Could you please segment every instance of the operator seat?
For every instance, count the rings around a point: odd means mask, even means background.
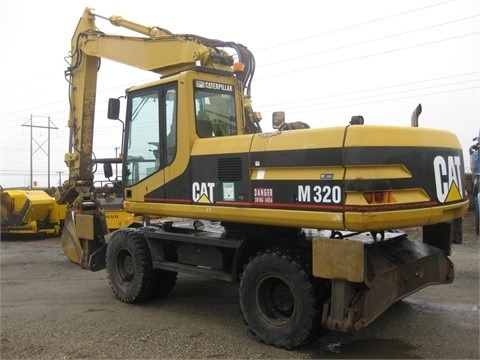
[[[205,138],[212,137],[213,135],[213,129],[212,124],[210,121],[206,120],[197,120],[196,126],[197,128],[197,132],[199,136]]]

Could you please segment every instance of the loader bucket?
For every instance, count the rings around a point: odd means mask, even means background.
[[[61,237],[61,243],[64,253],[69,260],[75,263],[80,264],[82,257],[82,249],[81,244],[76,232],[76,227],[74,219],[74,211],[67,211],[66,215],[63,229]]]
[[[69,260],[80,265],[84,269],[88,269],[92,271],[97,271],[105,268],[106,264],[106,249],[105,236],[108,232],[105,218],[102,212],[84,213],[77,211],[68,211],[65,220],[64,227],[61,238],[61,244],[65,254]]]

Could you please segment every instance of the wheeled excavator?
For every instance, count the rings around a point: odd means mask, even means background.
[[[417,127],[366,125],[362,116],[353,116],[348,124],[325,128],[311,128],[303,122],[287,124],[283,112],[274,112],[272,122],[277,131],[263,132],[260,125],[261,115],[252,109],[251,88],[255,67],[254,55],[243,45],[190,34],[175,34],[163,28],[143,26],[117,16],[103,17],[86,7],[72,38],[70,63],[65,73],[70,85],[70,150],[64,158],[71,172],[61,199],[69,205],[61,244],[67,257],[84,268],[95,271],[105,268],[115,297],[126,303],[136,303],[167,295],[174,288],[179,272],[239,283],[240,309],[253,336],[267,344],[290,349],[306,344],[327,329],[354,333],[371,323],[395,302],[428,285],[452,283],[454,277],[453,265],[449,259],[455,226],[468,209],[462,148],[455,135],[447,131]],[[108,233],[103,211],[92,191],[92,148],[97,78],[101,59],[107,59],[158,74],[160,78],[147,84],[128,88],[123,96],[109,100],[108,118],[119,119],[121,100],[126,103],[122,166],[123,205],[125,210],[142,218],[142,222]],[[96,18],[135,32],[135,36],[105,34],[97,27]],[[423,239],[410,239],[400,228],[423,227]]]

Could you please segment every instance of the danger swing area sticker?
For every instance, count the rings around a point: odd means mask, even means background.
[[[271,188],[255,188],[254,191],[254,202],[257,203],[273,203],[273,189]]]

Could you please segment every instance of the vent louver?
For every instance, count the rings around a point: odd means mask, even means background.
[[[242,181],[242,162],[241,158],[236,157],[234,158],[222,158],[218,160],[218,175],[219,181]]]

